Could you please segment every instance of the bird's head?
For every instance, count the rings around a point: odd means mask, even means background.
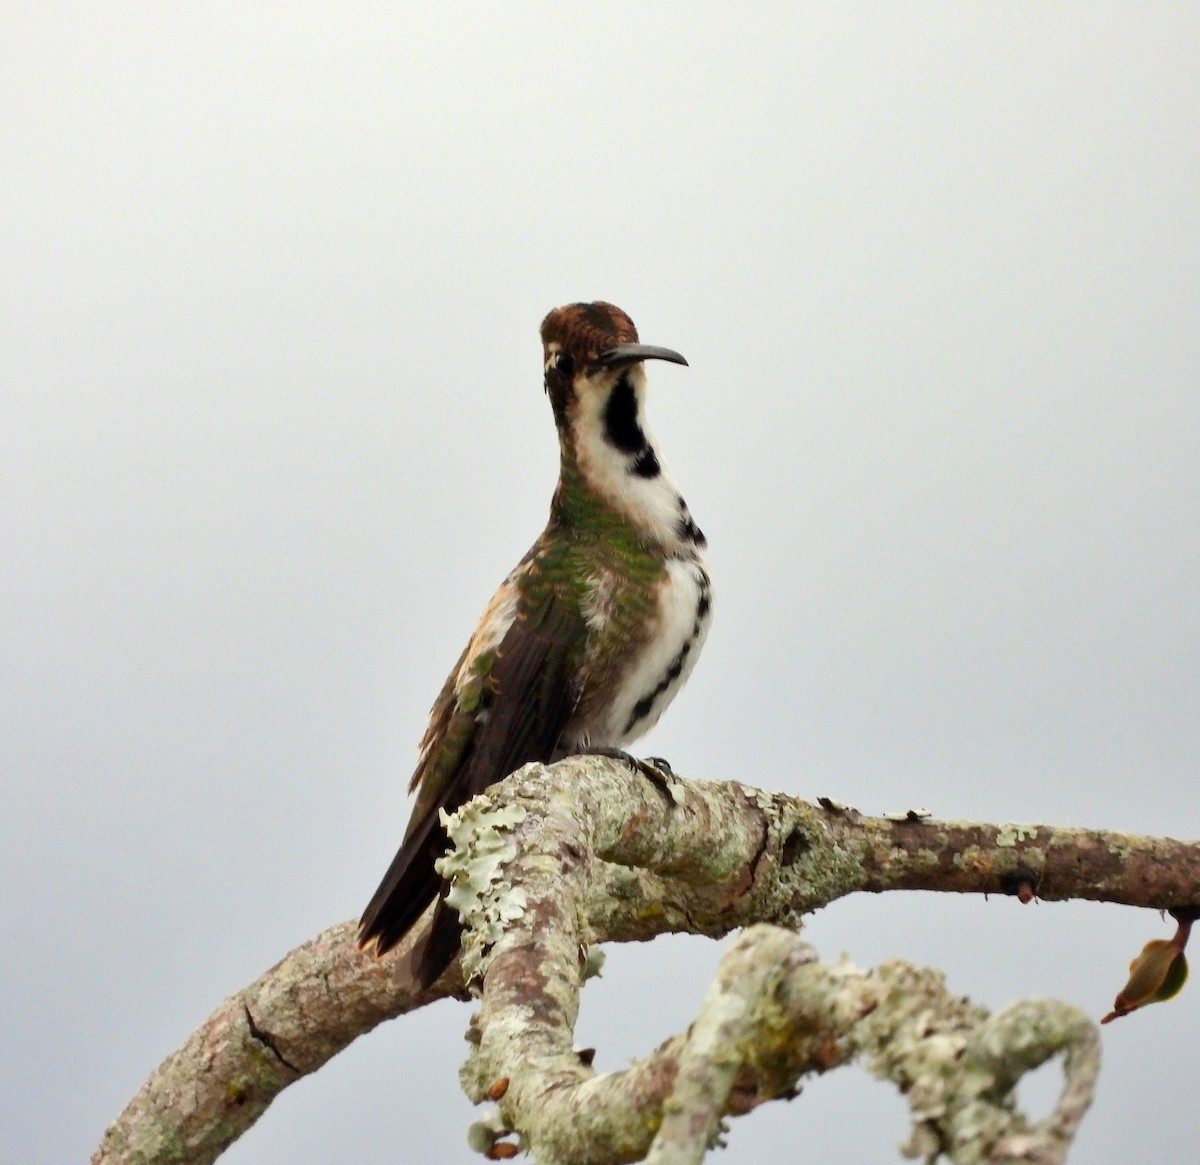
[[[672,349],[640,344],[634,323],[624,311],[609,303],[599,301],[591,303],[576,303],[554,309],[544,318],[541,329],[544,352],[544,384],[560,428],[566,424],[576,405],[605,400],[614,388],[635,366],[648,359],[659,359],[687,365],[685,358]]]

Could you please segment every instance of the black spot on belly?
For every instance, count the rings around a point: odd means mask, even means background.
[[[626,727],[628,733],[637,723],[648,716],[653,707],[657,691],[639,700],[633,709]]]
[[[681,675],[689,655],[702,630],[704,619],[711,605],[708,575],[701,571],[701,591],[697,604],[696,616],[691,637],[685,641],[660,678],[653,690],[639,700],[634,706],[625,727],[625,734],[630,733],[638,723],[648,717],[667,690]]]

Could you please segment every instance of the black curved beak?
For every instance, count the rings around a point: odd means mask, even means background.
[[[687,366],[688,361],[680,354],[668,348],[634,343],[622,343],[614,346],[600,353],[594,362],[597,368],[613,368],[626,364],[652,359],[664,360]]]

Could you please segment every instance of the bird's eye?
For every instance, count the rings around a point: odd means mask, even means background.
[[[573,373],[573,360],[569,354],[561,350],[554,353],[551,358],[549,370],[554,372],[559,375],[567,378],[571,377]]]

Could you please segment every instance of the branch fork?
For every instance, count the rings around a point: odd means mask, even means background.
[[[512,1128],[541,1164],[699,1161],[727,1117],[794,1093],[804,1078],[856,1057],[903,1089],[914,1111],[906,1152],[930,1160],[939,1152],[964,1165],[1057,1165],[1090,1101],[1098,1058],[1095,1028],[1076,1009],[1044,1001],[1027,1002],[993,1016],[946,993],[938,974],[895,962],[867,973],[844,963],[821,965],[796,933],[805,914],[852,892],[915,889],[1118,902],[1195,917],[1200,901],[1200,844],[1104,831],[937,821],[921,811],[873,818],[826,798],[816,804],[730,782],[653,781],[618,760],[584,756],[521,769],[462,812],[456,849],[444,868],[468,917],[467,953],[429,991],[418,990],[409,962],[417,933],[380,961],[358,951],[353,923],[338,924],[304,944],[218,1008],[152,1075],[107,1131],[92,1165],[147,1165],[182,1160],[207,1165],[263,1113],[276,1095],[379,1023],[447,995],[464,995],[463,967],[481,1001],[461,1079],[470,1097],[499,1107],[478,1144],[491,1156],[505,1156],[516,1146],[501,1133]],[[667,931],[723,936],[746,927],[727,952],[693,1025],[623,1072],[598,1075],[572,1038],[589,951],[599,942],[645,940]],[[1022,1072],[1062,1052],[1067,1083],[1054,1113],[1032,1127],[1011,1108],[1011,1089]]]

